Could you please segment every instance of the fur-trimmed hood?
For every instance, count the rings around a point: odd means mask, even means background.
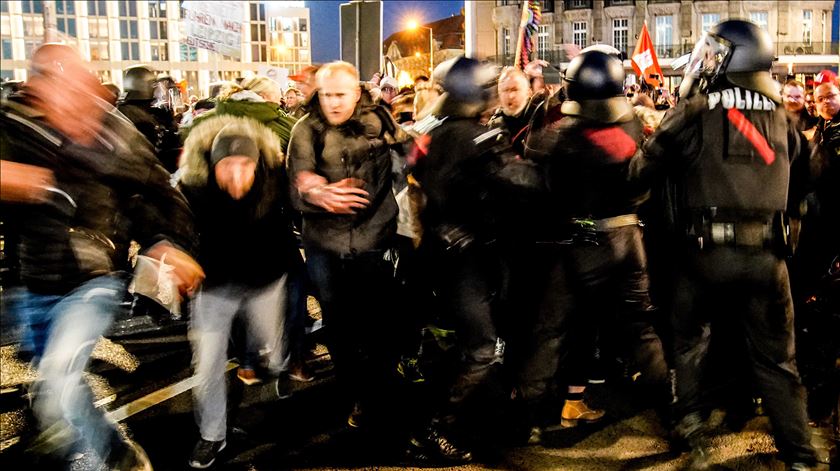
[[[255,141],[267,168],[283,168],[285,161],[285,157],[281,140],[272,130],[255,119],[230,115],[215,115],[201,121],[192,128],[185,142],[179,172],[181,176],[180,181],[185,185],[196,187],[202,187],[207,184],[209,171],[208,155],[217,134],[227,125],[236,125]]]

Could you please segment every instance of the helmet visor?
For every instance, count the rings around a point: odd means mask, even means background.
[[[724,39],[705,32],[700,40],[696,43],[686,68],[684,78],[689,79],[706,78],[709,82],[721,72],[724,65],[731,52],[731,44]]]

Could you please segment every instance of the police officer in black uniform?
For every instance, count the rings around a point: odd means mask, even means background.
[[[564,117],[557,124],[557,129],[546,128],[531,134],[526,144],[526,158],[540,163],[545,172],[548,189],[547,222],[555,222],[541,233],[544,244],[556,248],[545,252],[535,264],[554,260],[545,278],[550,284],[545,287],[532,342],[535,349],[523,372],[520,393],[532,408],[539,406],[539,400],[548,393],[559,367],[568,390],[561,416],[561,424],[568,427],[601,419],[605,411],[589,408],[582,399],[596,331],[620,333],[613,342],[602,341],[602,345],[624,346],[623,352],[633,359],[634,372],[641,370],[641,378],[659,394],[660,406],[665,404],[667,369],[660,340],[652,326],[654,312],[649,297],[645,254],[637,208],[646,197],[645,188],[627,181],[630,159],[637,153],[643,136],[641,124],[623,94],[624,71],[620,59],[600,51],[584,52],[572,60],[565,74],[567,100],[560,106]]]
[[[697,470],[708,466],[708,436],[703,415],[704,365],[710,337],[717,328],[727,329],[732,338],[743,339],[750,363],[753,383],[764,399],[781,457],[793,469],[807,469],[815,463],[815,453],[810,443],[805,406],[805,394],[795,365],[792,300],[784,257],[785,231],[781,217],[787,202],[791,161],[802,144],[781,104],[778,85],[769,74],[775,51],[769,35],[752,23],[730,19],[715,26],[696,44],[681,89],[682,100],[632,162],[633,174],[639,177],[668,177],[675,187],[673,236],[682,240],[673,316],[674,329],[678,433],[692,449],[690,465]]]
[[[124,96],[118,103],[118,110],[129,119],[154,147],[157,158],[170,173],[177,170],[181,146],[178,130],[171,101],[169,97],[169,87],[165,85],[172,80],[166,77],[159,81],[155,73],[145,66],[140,65],[130,67],[125,70],[123,82]]]
[[[537,175],[533,168],[517,160],[500,129],[489,130],[480,124],[480,115],[488,105],[491,91],[488,87],[494,76],[493,70],[471,59],[461,57],[451,62],[443,80],[443,102],[435,114],[439,124],[429,131],[428,153],[418,162],[413,174],[425,194],[426,204],[420,216],[425,230],[421,250],[433,259],[434,275],[447,315],[453,319],[462,359],[457,377],[448,390],[448,395],[428,427],[413,436],[410,450],[414,456],[457,462],[470,461],[473,455],[460,443],[456,445],[452,438],[456,426],[463,426],[465,404],[503,361],[504,348],[495,320],[494,300],[500,277],[500,259],[495,243],[497,231],[495,213],[500,198],[521,185],[536,184]]]

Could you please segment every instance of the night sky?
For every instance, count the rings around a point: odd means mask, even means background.
[[[339,5],[343,3],[349,3],[349,0],[308,0],[305,5],[310,9],[312,54],[312,63],[322,63],[339,59],[340,49]],[[415,18],[421,25],[440,19],[459,14],[464,5],[464,0],[425,0],[415,1],[393,0],[384,0],[383,23],[383,39],[395,32],[405,28],[405,22],[410,18]]]

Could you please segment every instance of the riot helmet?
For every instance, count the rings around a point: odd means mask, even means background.
[[[567,99],[561,106],[561,112],[566,115],[579,116],[606,123],[625,121],[633,117],[632,108],[624,95],[624,84],[625,76],[623,64],[616,56],[593,50],[581,54],[573,58],[566,70],[564,79]]]
[[[779,86],[772,78],[769,72],[775,57],[772,40],[769,34],[754,23],[742,20],[728,20],[713,26],[696,44],[689,60],[679,94],[683,97],[689,96],[696,84],[698,90],[704,93],[728,83],[761,93],[780,103]]]
[[[436,82],[442,85],[445,95],[444,101],[447,105],[459,107],[461,114],[476,115],[482,111],[492,97],[494,81],[496,76],[494,67],[479,62],[473,59],[462,56],[442,63],[437,67],[434,73]]]
[[[123,87],[125,95],[125,100],[150,100],[154,99],[154,90],[156,78],[155,74],[151,69],[144,65],[138,65],[127,68],[124,72]]]

